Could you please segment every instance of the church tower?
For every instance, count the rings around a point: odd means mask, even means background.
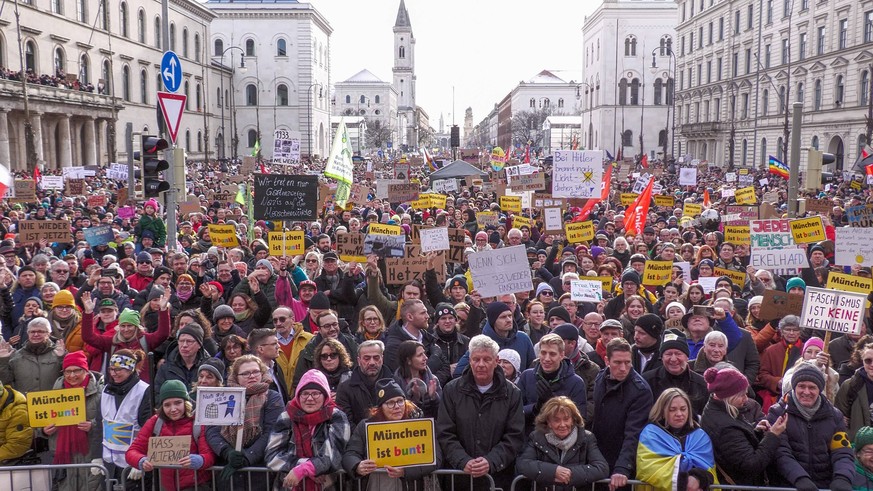
[[[405,5],[404,0],[401,0],[393,29],[394,37],[394,44],[393,85],[398,95],[397,109],[398,113],[396,122],[393,123],[397,130],[398,143],[416,147],[414,139],[416,120],[416,112],[414,58],[415,41],[408,12]]]

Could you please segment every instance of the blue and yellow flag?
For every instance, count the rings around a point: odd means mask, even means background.
[[[693,468],[698,468],[706,470],[713,476],[714,482],[718,483],[716,475],[712,444],[710,438],[703,430],[698,428],[686,436],[684,448],[679,440],[659,426],[654,424],[648,424],[643,430],[639,439],[637,454],[637,469],[636,478],[649,484],[657,491],[675,491],[679,472],[687,472]]]

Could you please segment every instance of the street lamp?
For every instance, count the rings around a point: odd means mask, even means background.
[[[319,82],[315,82],[310,84],[307,90],[308,108],[308,139],[309,143],[308,148],[308,155],[311,161],[313,152],[312,151],[312,100],[315,96],[311,97],[309,95],[313,88],[314,87],[319,87],[319,91],[318,95],[319,99],[323,98],[324,85]]]
[[[222,73],[220,77],[222,99],[223,98],[221,106],[221,135],[222,139],[221,148],[221,157],[226,159],[226,153],[225,144],[226,140],[224,107],[227,105],[227,97],[225,97],[224,85],[223,83],[224,77]],[[224,56],[227,52],[235,49],[241,52],[240,64],[238,68],[241,74],[246,73],[247,69],[244,58],[245,51],[241,47],[235,46],[230,46],[223,51],[219,58],[223,67],[223,60]]]
[[[577,98],[581,98],[581,93],[578,88],[583,85],[587,87],[591,94],[591,99],[589,99],[588,110],[589,114],[588,143],[585,147],[590,151],[593,147],[593,125],[592,121],[593,115],[593,109],[591,106],[590,101],[593,100],[593,94],[594,90],[592,86],[586,82],[581,82],[576,85],[577,93]]]
[[[652,63],[650,69],[654,76],[658,70],[656,54],[659,50],[669,55],[673,63],[673,69],[671,74],[669,62],[667,67],[668,73],[667,84],[670,84],[666,91],[670,98],[670,107],[668,109],[665,125],[664,154],[665,162],[667,158],[667,144],[668,138],[671,142],[671,152],[675,151],[675,83],[674,78],[676,63],[675,54],[669,45],[667,46],[654,48],[652,52]],[[670,129],[670,116],[672,110],[672,134],[668,134]]]

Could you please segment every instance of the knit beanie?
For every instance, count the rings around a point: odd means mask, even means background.
[[[215,287],[219,294],[219,295],[223,295],[224,291],[224,287],[223,286],[220,282],[216,281],[212,281],[207,283],[208,284]]]
[[[273,265],[271,264],[269,260],[265,259],[260,259],[262,260],[257,261],[255,268],[262,266],[266,268],[270,273],[272,275],[274,271]]]
[[[317,292],[312,298],[309,303],[309,308],[316,310],[327,310],[331,308],[330,301],[324,292]]]
[[[457,275],[450,279],[448,286],[449,290],[457,286],[462,287],[466,291],[468,291],[468,287],[466,279],[463,275]]]
[[[629,281],[635,283],[638,287],[641,283],[641,278],[639,274],[636,270],[632,269],[627,269],[621,276],[621,285]]]
[[[748,308],[750,308],[755,305],[761,305],[763,301],[763,296],[757,295],[749,299],[748,304]]]
[[[721,400],[743,393],[748,389],[749,383],[746,377],[740,372],[733,368],[727,368],[719,369],[712,367],[704,371],[704,379],[707,383],[707,387],[709,392],[715,395]]]
[[[635,323],[635,327],[639,327],[644,330],[647,334],[653,338],[658,339],[660,338],[663,332],[664,328],[663,320],[656,314],[647,313],[638,318]]]
[[[52,303],[52,307],[65,306],[75,307],[75,303],[73,295],[70,291],[66,290],[61,290],[56,293]]]
[[[488,324],[493,328],[496,321],[499,316],[504,312],[512,310],[504,303],[502,302],[494,302],[488,305],[486,313]]]
[[[792,390],[796,389],[797,385],[801,382],[805,381],[814,383],[818,387],[819,391],[823,391],[825,387],[825,379],[823,374],[819,368],[810,363],[803,363],[796,367],[791,379],[791,384]]]
[[[810,337],[804,344],[802,349],[801,354],[805,353],[806,349],[811,346],[817,346],[820,350],[824,351],[824,345],[823,340],[817,337]]]
[[[665,310],[665,313],[670,311],[672,307],[673,308],[679,308],[681,311],[683,316],[685,315],[687,311],[685,306],[682,303],[675,301],[668,304]]]
[[[220,305],[214,309],[213,314],[213,322],[217,322],[222,319],[227,317],[233,318],[235,317],[233,309],[227,305]]]
[[[554,295],[554,290],[550,284],[546,282],[542,282],[537,286],[535,294],[535,297],[538,297],[543,291],[548,290],[552,292]]]
[[[703,265],[705,265],[711,268],[714,268],[714,262],[710,259],[702,259],[698,264],[698,268]]]
[[[186,334],[194,338],[201,347],[204,341],[204,332],[201,326],[195,323],[190,323],[179,329],[177,334],[176,339],[180,339],[181,335]]]
[[[153,274],[153,278],[156,279],[163,275],[168,275],[171,279],[173,275],[173,274],[172,270],[164,266],[161,266],[154,268]]]
[[[441,303],[437,305],[437,309],[434,313],[434,319],[438,321],[442,316],[447,315],[451,315],[457,319],[457,314],[455,310],[451,305],[445,303]]]
[[[514,367],[517,374],[520,372],[521,362],[520,356],[516,350],[510,349],[503,349],[498,352],[498,360],[506,360]]]
[[[171,398],[179,398],[186,401],[190,401],[189,393],[185,385],[182,381],[173,379],[165,381],[161,386],[159,393],[158,402],[160,405],[164,401]]]
[[[139,312],[128,308],[125,308],[120,314],[118,318],[118,324],[131,324],[139,327],[141,321]]]
[[[550,309],[546,318],[546,322],[553,317],[558,317],[567,323],[572,323],[569,312],[563,306],[557,306]]]
[[[564,323],[555,327],[555,329],[551,332],[558,335],[564,340],[578,340],[580,334],[579,330],[576,326],[571,323]]]
[[[78,350],[80,351],[69,352],[64,358],[62,364],[62,369],[65,370],[70,367],[78,367],[88,371],[88,367],[89,369],[87,358],[84,351]]]
[[[30,301],[35,301],[38,305],[40,310],[44,309],[44,305],[42,301],[39,297],[33,296],[25,300],[25,304]]]
[[[805,291],[806,287],[805,281],[799,277],[793,277],[787,281],[786,286],[786,292],[790,291],[792,288],[799,287]]]
[[[220,359],[216,358],[208,358],[200,365],[198,369],[198,373],[205,370],[211,373],[219,382],[222,386],[224,383],[224,377],[225,365]]]
[[[389,400],[398,397],[406,397],[406,396],[402,389],[394,379],[390,378],[384,378],[376,381],[374,388],[377,399],[377,406],[380,406]]]
[[[157,284],[153,284],[149,292],[148,297],[148,301],[161,298],[164,293],[164,288]]]
[[[690,356],[690,350],[687,343],[687,339],[685,335],[681,330],[675,329],[668,329],[663,335],[659,350],[659,354],[661,355],[669,349],[675,349],[683,352],[686,356]]]
[[[867,445],[873,444],[873,427],[869,426],[864,426],[857,430],[853,443],[853,447],[856,453],[859,452]]]

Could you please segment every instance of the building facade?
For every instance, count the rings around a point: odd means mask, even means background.
[[[227,101],[223,111],[219,111],[217,139],[221,156],[250,155],[259,139],[264,157],[269,158],[275,130],[285,130],[300,138],[302,155],[328,157],[331,141],[330,103],[331,73],[330,37],[333,30],[327,20],[311,4],[290,0],[249,0],[242,2],[227,0],[209,0],[205,5],[215,14],[210,41],[210,58],[227,73],[214,90],[219,101]]]
[[[865,144],[865,116],[871,102],[870,91],[873,68],[873,0],[761,0],[747,1],[679,0],[678,5],[677,42],[674,46],[677,59],[676,113],[680,131],[681,153],[719,164],[764,166],[771,154],[788,163],[785,148],[790,148],[790,134],[786,134],[786,120],[789,126],[793,101],[803,103],[801,146],[835,154],[835,170],[849,169]],[[805,165],[806,152],[801,152],[801,167]]]
[[[672,115],[672,83],[674,67],[671,56],[676,24],[676,2],[664,0],[604,0],[595,12],[585,18],[582,30],[584,47],[583,70],[583,81],[578,84],[578,93],[582,116],[582,133],[580,148],[605,149],[617,157],[618,152],[627,157],[646,153],[652,158],[672,154],[672,121],[667,118]],[[652,69],[653,52],[656,69]]]
[[[385,82],[368,70],[364,69],[347,79],[334,85],[334,92],[333,113],[334,117],[345,116],[362,118],[365,126],[372,126],[377,124],[384,128],[391,128],[392,140],[396,141],[397,133],[398,94],[395,88],[391,83]],[[363,148],[366,149],[366,143]]]

